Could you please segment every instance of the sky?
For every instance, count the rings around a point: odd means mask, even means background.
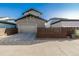
[[[77,19],[79,19],[79,4],[77,3],[69,3],[71,4],[67,3],[0,3],[0,17],[8,17],[12,18],[17,19],[23,16],[23,14],[21,14],[31,8],[33,8],[43,13],[41,16],[43,16],[41,17],[47,20],[51,19],[49,18],[57,17],[62,18],[60,17],[64,18]]]

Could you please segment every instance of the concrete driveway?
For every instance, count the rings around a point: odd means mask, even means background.
[[[34,37],[33,34],[35,33],[32,33],[32,34],[33,37],[29,37],[31,36],[31,35],[29,36],[29,34],[26,35],[28,36],[24,35],[26,34],[19,34],[13,35],[9,37],[4,37],[6,38],[2,37],[2,39],[0,38],[1,41],[0,42],[1,46],[0,44],[0,55],[12,55],[10,56],[15,55],[13,56],[18,55],[24,55],[22,56],[26,55],[27,57],[27,55],[34,56],[79,56],[79,39],[69,39],[65,38],[55,39],[56,38],[51,39],[47,38],[48,39],[43,38],[45,39],[35,39],[35,34]],[[33,38],[33,40],[29,40],[28,38],[30,38],[28,37]],[[26,37],[27,37],[27,39],[26,41]],[[21,40],[24,39],[23,41]],[[11,38],[11,42],[10,40]],[[13,40],[14,38],[14,42]],[[17,39],[19,40],[16,40]],[[18,45],[15,45],[16,44]]]
[[[27,41],[31,41],[35,40],[36,33],[28,32],[30,33],[19,33],[14,35],[6,36],[7,37],[3,36],[5,37],[1,36],[0,39],[0,43],[3,42],[9,42],[7,43],[12,42],[21,42],[19,41],[23,42]]]

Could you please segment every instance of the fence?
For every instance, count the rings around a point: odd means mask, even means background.
[[[5,31],[6,34],[8,35],[12,35],[18,33],[18,32],[17,28],[7,28]]]
[[[67,36],[71,36],[71,34],[73,34],[75,29],[79,29],[79,28],[73,27],[56,27],[52,28],[37,28],[37,38],[66,38]]]

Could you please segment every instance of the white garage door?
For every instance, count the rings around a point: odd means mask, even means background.
[[[22,33],[21,32],[23,33],[28,32],[37,32],[37,25],[18,25],[18,32]]]

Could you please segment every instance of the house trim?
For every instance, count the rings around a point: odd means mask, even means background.
[[[27,15],[22,17],[14,21],[22,20],[21,19],[32,16],[33,17],[37,18],[43,21],[48,22],[46,20],[40,17],[30,14]]]
[[[51,24],[51,25],[54,24],[58,23],[62,21],[79,21],[79,20],[59,20],[59,21],[52,23]]]
[[[0,21],[0,23],[8,24],[17,25],[14,23],[8,22]]]

